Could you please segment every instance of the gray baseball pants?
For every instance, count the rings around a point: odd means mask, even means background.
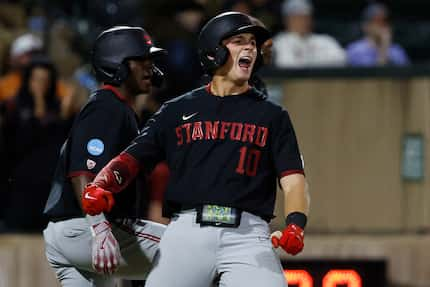
[[[236,287],[240,286],[255,287],[267,286],[274,287],[286,287],[287,285],[279,258],[272,247],[268,223],[259,217],[246,212],[242,213],[240,226],[236,228],[209,226],[201,227],[196,221],[196,212],[191,210],[182,212],[172,219],[161,240],[159,254],[155,260],[153,269],[147,279],[145,287],[210,287],[214,282],[221,287]]]
[[[89,224],[85,218],[78,218],[56,222],[50,222],[44,231],[45,247],[46,256],[51,266],[55,271],[58,279],[63,287],[106,287],[115,286],[119,278],[134,280],[145,279],[152,266],[152,262],[158,251],[160,239],[165,229],[165,225],[143,220],[121,220],[121,222],[112,222],[112,231],[120,246],[121,255],[122,255],[120,266],[113,276],[108,276],[96,273],[92,267],[91,246],[92,238]]]

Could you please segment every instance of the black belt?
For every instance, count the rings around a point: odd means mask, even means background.
[[[192,205],[188,204],[182,204],[179,211],[194,210],[198,212],[196,213],[201,213],[202,209],[203,209],[203,205],[195,204]],[[261,218],[268,223],[270,222],[273,217],[271,216],[260,215],[253,212],[247,211],[245,211]],[[245,210],[240,210],[236,208],[237,212],[241,213]],[[217,226],[219,226],[218,224]]]

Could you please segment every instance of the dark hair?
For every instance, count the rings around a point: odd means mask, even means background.
[[[388,20],[389,16],[389,12],[387,7],[385,4],[378,2],[372,2],[366,6],[362,13],[362,20],[363,22],[367,22],[371,20],[377,15],[381,13],[385,14],[385,15]]]
[[[24,107],[34,109],[34,102],[33,97],[30,90],[30,80],[32,73],[35,68],[43,68],[49,71],[50,77],[50,85],[47,91],[47,94],[45,98],[48,110],[55,113],[60,110],[60,104],[59,100],[57,96],[57,72],[53,64],[47,57],[38,55],[32,58],[28,66],[25,67],[23,71],[22,83],[16,98],[16,107],[20,108]]]

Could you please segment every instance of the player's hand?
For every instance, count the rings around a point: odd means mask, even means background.
[[[112,208],[114,204],[114,199],[112,193],[99,187],[95,185],[90,183],[85,188],[82,197],[82,208],[85,213],[91,215],[95,215],[99,214],[103,212],[109,212]]]
[[[278,231],[272,233],[271,237],[272,245],[276,248],[280,247],[288,253],[292,255],[296,255],[297,253],[301,252],[304,246],[304,232],[302,228],[295,224],[289,224],[282,232]]]
[[[119,248],[119,244],[112,233],[110,222],[106,221],[101,222],[91,226],[92,233],[93,237],[92,244],[92,263],[93,267],[97,272],[102,273],[109,275],[114,273],[119,265],[121,256]]]

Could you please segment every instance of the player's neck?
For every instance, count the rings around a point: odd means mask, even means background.
[[[135,110],[136,110],[135,105],[136,100],[136,95],[135,95],[128,90],[125,86],[126,85],[122,85],[118,87],[116,87],[118,91],[127,103]]]
[[[224,97],[225,96],[236,95],[244,93],[249,90],[249,86],[247,81],[240,83],[234,82],[226,78],[226,77],[214,75],[211,83],[210,88],[211,93],[215,95],[216,96]]]

